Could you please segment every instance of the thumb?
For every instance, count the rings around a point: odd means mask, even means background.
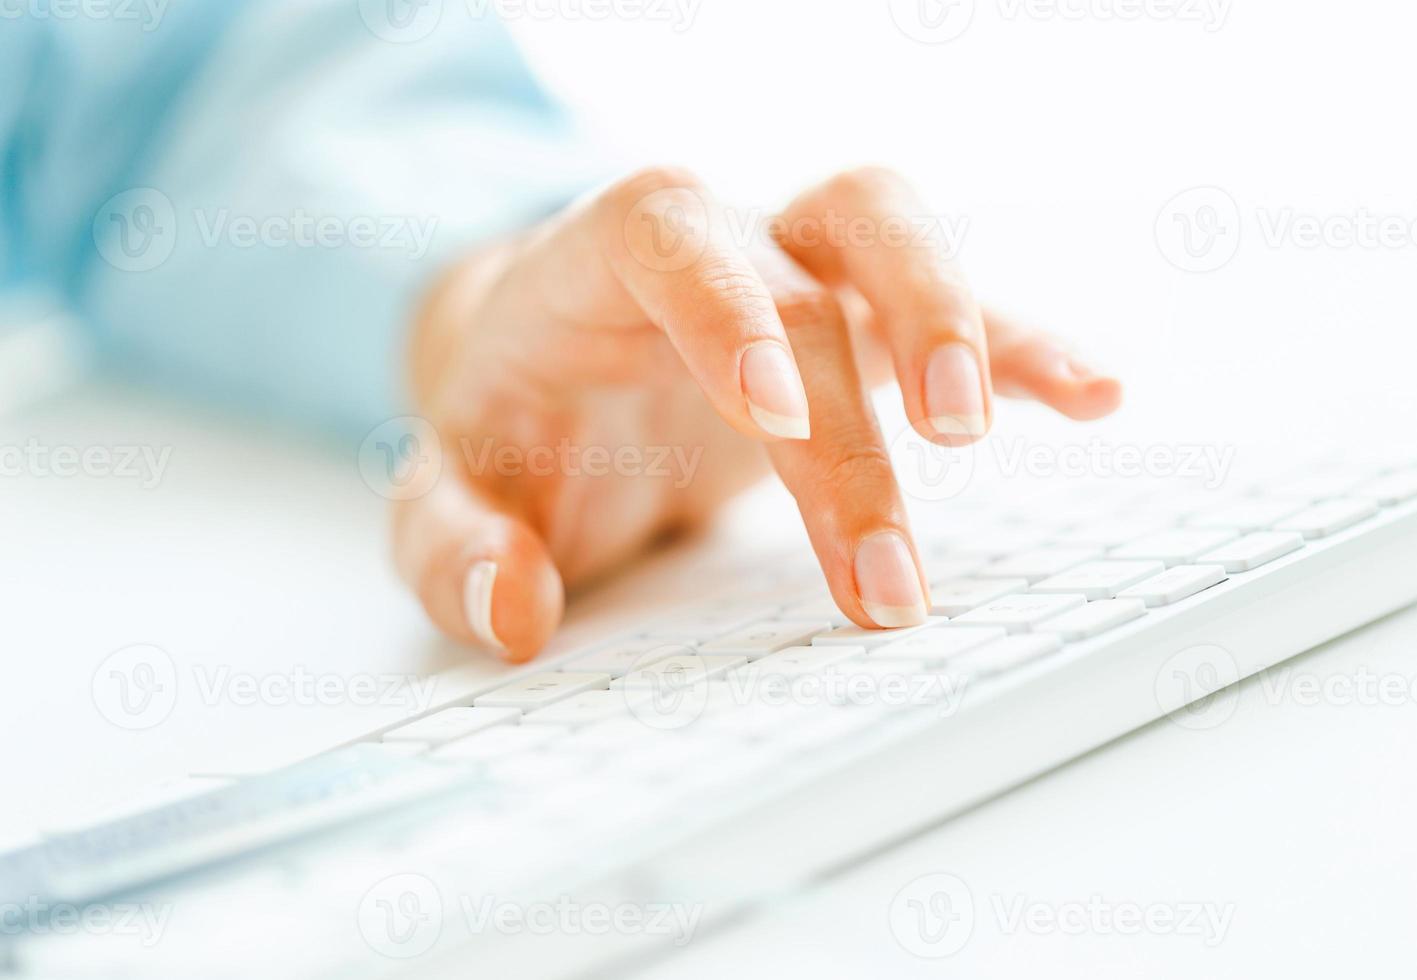
[[[543,540],[528,525],[462,479],[446,474],[425,496],[397,504],[394,523],[394,550],[397,569],[415,592],[432,621],[449,636],[487,650],[515,664],[529,661],[544,647],[560,623],[564,609],[564,587]]]

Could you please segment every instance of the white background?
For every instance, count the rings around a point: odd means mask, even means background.
[[[1116,439],[1309,446],[1354,441],[1409,445],[1417,409],[1412,274],[1417,248],[1306,248],[1265,243],[1259,218],[1285,212],[1339,222],[1361,211],[1417,219],[1410,49],[1417,12],[1395,2],[1231,2],[1218,30],[1188,19],[1004,16],[1001,3],[977,0],[970,29],[945,45],[921,44],[899,28],[886,2],[704,0],[688,30],[652,20],[523,19],[514,24],[541,71],[633,161],[687,163],[733,202],[774,204],[834,170],[867,161],[895,166],[913,178],[938,209],[970,219],[964,257],[982,296],[1066,335],[1128,382],[1127,409],[1089,430]],[[1417,708],[1267,705],[1252,684],[1234,721],[1214,733],[1158,725],[779,909],[746,932],[699,942],[701,976],[1025,975],[1328,976],[1358,960],[1372,977],[1410,953],[1414,867],[1410,828],[1417,783],[1401,747],[1413,745]],[[243,664],[258,673],[301,663],[328,671],[433,671],[464,656],[435,638],[386,567],[382,504],[357,479],[351,459],[294,439],[277,440],[163,401],[98,390],[0,420],[7,441],[172,445],[174,462],[157,492],[109,480],[10,480],[0,501],[0,575],[10,647],[0,703],[9,752],[3,827],[11,832],[144,781],[177,774],[218,750],[295,740],[311,728],[316,712],[180,704],[167,724],[148,732],[117,731],[93,710],[90,680],[106,654],[130,643],[159,643],[185,664]],[[1063,902],[1101,893],[1117,900],[1235,902],[1236,926],[1217,951],[1156,936],[1004,937],[982,924],[961,958],[934,964],[909,959],[888,930],[890,898],[919,873],[958,873],[983,905],[992,893]],[[1221,186],[1239,206],[1240,250],[1223,269],[1198,275],[1175,268],[1156,241],[1157,220],[1178,191]],[[1320,673],[1366,664],[1411,672],[1417,627],[1411,612],[1305,661]],[[1000,432],[1077,439],[1037,410],[1005,411]],[[325,729],[365,725],[349,712],[319,713]]]

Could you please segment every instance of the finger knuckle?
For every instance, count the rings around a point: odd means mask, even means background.
[[[868,165],[850,169],[835,176],[828,183],[829,194],[836,199],[855,202],[897,197],[909,189],[908,183],[895,171],[877,165]]]
[[[667,201],[684,198],[701,203],[704,195],[704,185],[694,173],[686,168],[670,165],[657,165],[643,168],[631,174],[614,185],[606,192],[605,198],[617,205],[616,211],[627,212],[637,206],[647,198],[662,197]]]
[[[820,484],[833,487],[833,498],[841,500],[880,499],[878,492],[882,484],[890,480],[891,466],[888,452],[873,438],[870,443],[860,443],[828,456],[821,461]]]

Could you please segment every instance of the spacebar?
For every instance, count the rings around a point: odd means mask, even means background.
[[[359,819],[392,807],[479,782],[479,774],[461,767],[445,767],[381,753],[373,746],[353,746],[198,796],[77,832],[65,834],[0,856],[0,903],[39,896],[49,903],[90,901],[127,888],[289,840],[302,834]]]

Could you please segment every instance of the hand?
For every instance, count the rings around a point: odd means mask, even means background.
[[[631,559],[666,534],[698,522],[774,468],[797,501],[835,601],[853,622],[872,629],[915,624],[928,613],[928,590],[866,386],[894,377],[915,430],[933,441],[961,446],[987,433],[995,393],[1036,398],[1075,419],[1110,413],[1121,400],[1118,382],[1092,374],[1054,341],[981,311],[955,265],[938,243],[916,240],[922,207],[902,180],[878,169],[849,172],[802,196],[774,224],[774,235],[745,249],[734,241],[725,213],[691,174],[659,168],[634,175],[516,240],[478,253],[452,270],[430,296],[414,329],[412,357],[419,408],[438,429],[445,452],[444,475],[427,495],[398,505],[395,526],[396,561],[435,623],[450,635],[521,663],[539,651],[561,621],[565,587],[583,583]]]

